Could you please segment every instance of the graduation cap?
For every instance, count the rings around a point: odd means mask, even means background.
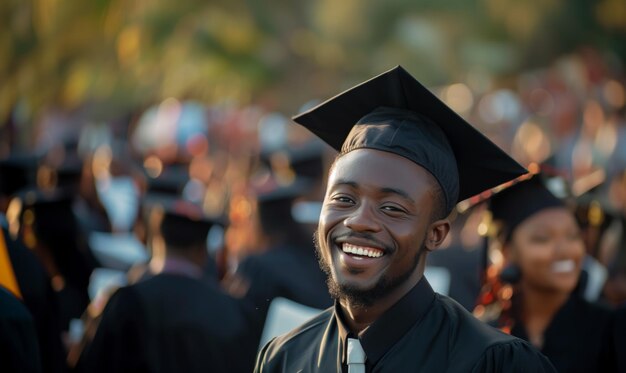
[[[261,155],[261,161],[266,167],[271,169],[275,172],[273,160],[277,158],[282,157],[290,171],[298,178],[307,178],[311,180],[317,180],[323,178],[325,156],[329,149],[327,144],[316,138],[301,144],[292,144],[283,149],[277,150],[273,149],[270,151],[262,150]]]
[[[423,167],[433,175],[444,192],[446,212],[450,212],[456,203],[523,174],[527,171],[446,105],[401,67],[398,66],[350,89],[292,119],[307,128],[342,154],[356,149],[367,148],[390,152],[406,158]]]
[[[162,211],[162,219],[159,225],[160,232],[166,244],[183,249],[196,245],[206,243],[209,230],[215,225],[226,226],[226,220],[223,215],[215,216],[210,216],[205,213],[201,206],[181,198],[164,195],[156,195],[154,194],[149,197],[149,204],[152,211]]]
[[[74,194],[62,189],[48,189],[44,190],[29,188],[18,192],[11,202],[7,211],[7,219],[9,223],[9,230],[14,237],[19,237],[28,248],[35,249],[41,244],[46,248],[42,249],[50,253],[53,262],[58,268],[62,276],[66,278],[68,282],[81,283],[87,279],[93,263],[83,243],[80,228],[73,210]]]
[[[566,207],[565,203],[562,199],[558,197],[546,186],[546,182],[541,174],[537,174],[530,178],[522,180],[499,192],[492,196],[489,202],[492,216],[492,221],[501,225],[505,233],[505,241],[510,240],[512,233],[516,227],[528,218],[538,212],[545,209],[557,207]]]
[[[64,155],[63,159],[57,164],[54,162],[48,160],[44,160],[39,166],[37,173],[37,183],[38,187],[46,189],[57,188],[62,188],[74,191],[75,192],[79,189],[80,181],[82,176],[83,164],[81,159],[75,154]]]
[[[83,168],[83,163],[81,159],[76,155],[75,156],[67,157],[61,165],[56,169],[57,179],[57,186],[62,187],[77,188],[80,183],[80,180],[82,176]]]
[[[186,165],[171,165],[164,169],[162,173],[156,178],[148,177],[148,193],[153,193],[175,195],[180,195],[188,182],[190,178]]]
[[[34,185],[38,162],[38,156],[24,154],[20,155],[14,154],[4,159],[0,160],[0,195],[10,196],[15,194],[20,190],[29,186]]]
[[[73,194],[67,190],[57,188],[48,190],[32,189],[27,189],[20,192],[16,198],[21,199],[22,205],[22,220],[26,223],[32,223],[39,239],[44,239],[45,242],[58,240],[62,236],[72,236],[76,233],[78,228],[73,209]]]
[[[292,213],[292,209],[294,201],[306,194],[313,184],[309,180],[302,178],[297,178],[288,185],[282,185],[278,183],[275,178],[270,177],[266,179],[261,183],[253,183],[253,189],[256,194],[259,218],[263,229],[266,233],[270,234],[278,230],[284,229],[284,224],[294,224],[295,222]]]

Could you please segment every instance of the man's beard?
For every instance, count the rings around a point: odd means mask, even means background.
[[[419,262],[421,254],[424,249],[424,242],[420,245],[420,249],[416,253],[413,260],[413,264],[410,269],[398,276],[392,278],[387,275],[383,275],[375,285],[375,286],[369,289],[363,290],[351,285],[340,284],[333,278],[331,267],[322,254],[319,241],[318,232],[317,230],[312,237],[315,245],[315,250],[319,265],[322,270],[326,275],[326,281],[331,297],[337,300],[344,299],[348,300],[353,307],[358,307],[367,308],[374,304],[375,301],[387,295],[402,284],[411,276]]]

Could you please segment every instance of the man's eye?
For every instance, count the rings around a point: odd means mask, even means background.
[[[354,202],[351,198],[344,196],[337,196],[333,198],[333,202],[334,201],[341,203],[354,203]]]
[[[404,213],[407,212],[403,209],[397,206],[391,205],[386,205],[381,208],[381,209],[386,212],[393,213]]]
[[[383,206],[382,209],[388,211],[401,211],[400,209],[394,206]]]

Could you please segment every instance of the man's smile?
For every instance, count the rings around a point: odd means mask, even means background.
[[[349,254],[357,259],[362,259],[365,257],[374,258],[378,258],[384,255],[384,251],[380,249],[372,247],[361,246],[355,245],[349,243],[345,243],[341,246],[342,252]]]
[[[349,238],[336,243],[335,250],[336,263],[350,273],[354,274],[366,272],[371,275],[384,269],[390,257],[391,250],[386,249],[377,244],[363,240],[353,239]]]

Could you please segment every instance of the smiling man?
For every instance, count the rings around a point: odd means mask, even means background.
[[[338,150],[339,154],[330,170],[326,194],[315,239],[321,268],[327,273],[329,291],[336,301],[334,306],[295,330],[268,343],[259,354],[256,372],[553,372],[550,362],[525,342],[504,334],[481,323],[453,300],[435,293],[423,276],[427,253],[438,248],[450,230],[448,216],[457,202],[521,175],[525,170],[434,96],[401,67],[396,67],[329,100],[294,119]]]

